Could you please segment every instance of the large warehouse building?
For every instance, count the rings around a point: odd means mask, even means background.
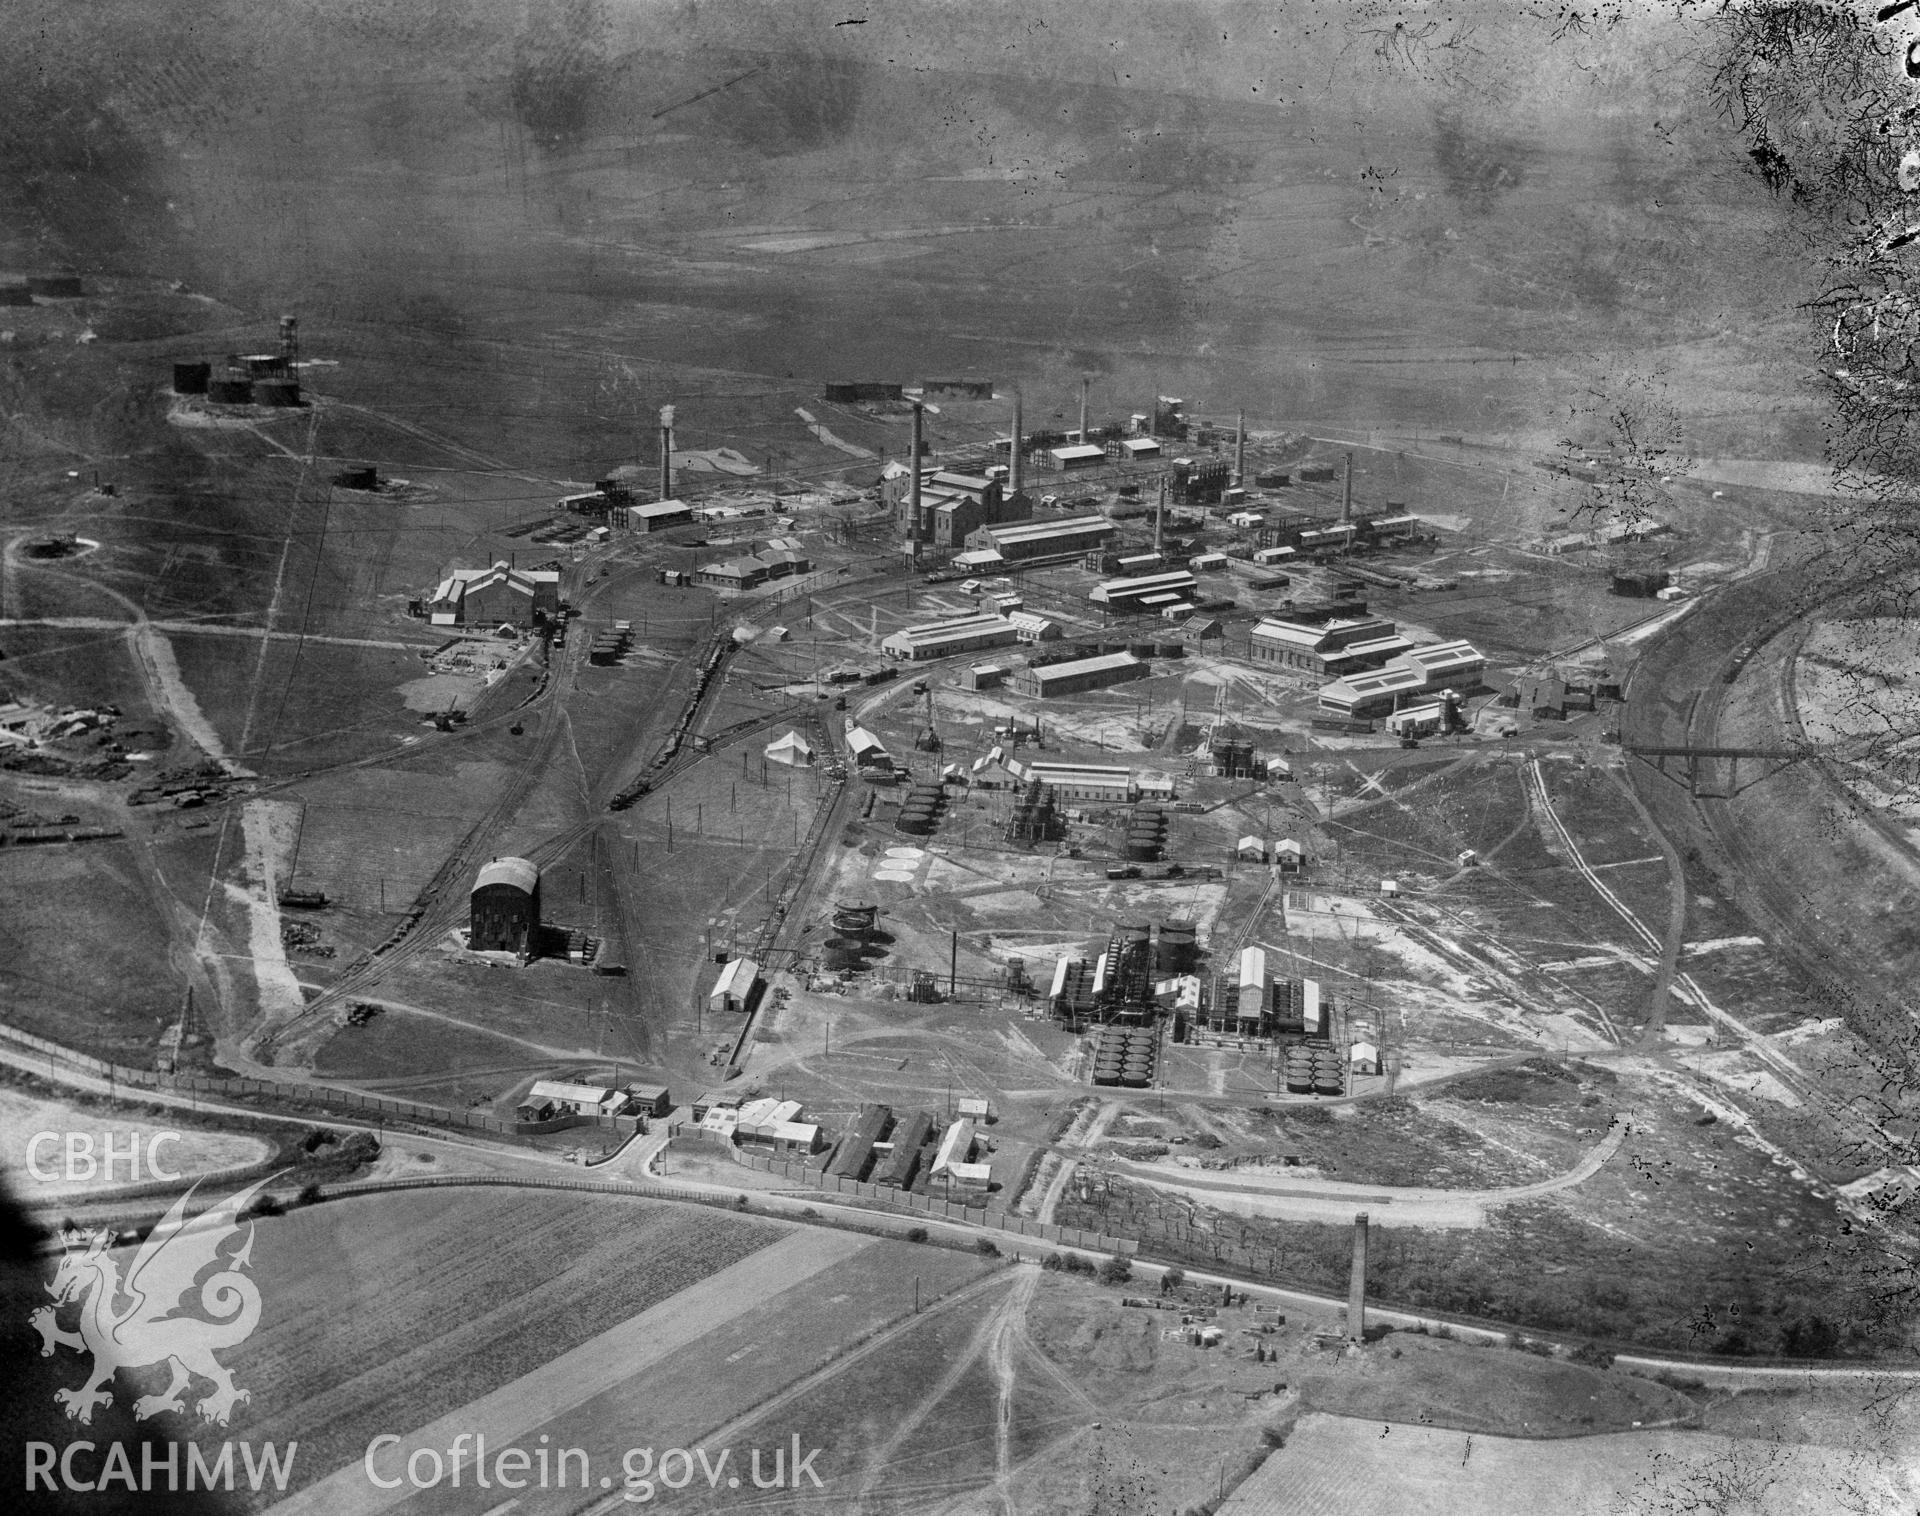
[[[493,627],[501,625],[530,626],[537,616],[552,617],[558,610],[560,573],[557,569],[520,570],[501,560],[484,569],[455,568],[438,584],[428,604],[428,618],[431,625]]]
[[[958,549],[977,531],[986,526],[1022,521],[1031,516],[1031,503],[1023,493],[1008,494],[998,479],[943,470],[923,470],[918,539],[939,548]],[[911,524],[912,502],[908,492],[895,504],[896,524],[904,535]]]
[[[522,857],[496,858],[480,869],[470,896],[470,947],[476,951],[502,951],[531,955],[537,946],[539,918],[539,871],[536,865]]]
[[[976,614],[903,628],[882,640],[881,650],[890,657],[907,661],[928,660],[988,648],[1013,644],[1017,639],[1017,629],[1011,621],[996,614]]]
[[[1150,666],[1130,653],[1122,652],[1017,670],[1010,680],[1012,687],[1021,694],[1039,698],[1063,696],[1150,676]]]
[[[1480,687],[1487,661],[1470,643],[1458,640],[1416,647],[1394,658],[1378,670],[1347,675],[1322,686],[1318,699],[1319,708],[1329,714],[1359,721],[1391,714],[1403,704],[1449,688],[1464,694]]]
[[[1320,676],[1336,678],[1379,667],[1413,648],[1412,642],[1397,633],[1394,623],[1377,617],[1336,618],[1317,623],[1270,616],[1253,626],[1248,646],[1253,660]]]
[[[995,552],[1006,562],[1079,555],[1103,546],[1115,537],[1117,527],[1102,515],[1081,515],[1052,520],[1039,519],[1002,525],[985,525],[966,536],[966,546],[970,549]]]

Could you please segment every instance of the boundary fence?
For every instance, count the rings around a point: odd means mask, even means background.
[[[971,1206],[952,1200],[830,1175],[806,1165],[775,1156],[746,1153],[729,1144],[733,1160],[751,1169],[787,1178],[811,1191],[857,1197],[890,1210],[967,1223],[1056,1244],[1129,1257],[1138,1252],[1139,1242],[1014,1215],[1003,1209]]]
[[[401,1099],[386,1098],[321,1085],[295,1084],[249,1078],[175,1073],[116,1065],[9,1026],[0,1025],[0,1037],[49,1056],[54,1061],[127,1087],[202,1096],[270,1098],[281,1102],[349,1113],[479,1131],[510,1138],[525,1138],[581,1127],[592,1127],[630,1135],[640,1127],[640,1117],[569,1114],[541,1121],[508,1120],[479,1111],[459,1110]]]

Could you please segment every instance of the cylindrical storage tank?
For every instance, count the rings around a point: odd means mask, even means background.
[[[301,404],[299,385],[294,379],[278,377],[269,377],[256,380],[254,384],[254,402],[263,406],[279,408],[295,408]]]
[[[823,963],[826,968],[833,971],[841,971],[859,968],[861,961],[859,953],[849,948],[830,946],[823,951]]]
[[[1192,925],[1168,923],[1162,926],[1157,946],[1156,966],[1176,973],[1189,971],[1197,955],[1197,941],[1196,930]]]
[[[1119,1082],[1122,1087],[1131,1088],[1145,1088],[1148,1083],[1148,1077],[1145,1073],[1136,1074],[1124,1072]]]
[[[1156,656],[1163,659],[1174,659],[1183,658],[1185,649],[1183,644],[1179,642],[1161,642],[1156,645]]]
[[[211,376],[211,364],[207,362],[176,362],[173,366],[173,389],[175,393],[186,395],[203,395],[207,393]]]
[[[1125,858],[1130,862],[1155,862],[1159,860],[1161,849],[1158,842],[1129,840],[1124,849]]]
[[[212,402],[223,404],[251,404],[253,397],[253,383],[249,378],[222,378],[210,380],[207,395]]]
[[[287,360],[283,354],[257,354],[244,356],[244,362],[249,374],[258,377],[268,375],[284,375],[287,371]]]
[[[896,820],[896,830],[913,835],[927,835],[933,830],[929,817],[903,814]]]
[[[84,292],[80,276],[73,274],[28,276],[27,287],[33,295],[47,298],[79,298]]]
[[[1151,927],[1149,923],[1128,923],[1122,929],[1121,934],[1124,941],[1129,942],[1148,942],[1151,938]]]
[[[835,931],[843,935],[866,935],[877,929],[878,904],[859,901],[837,902],[834,908],[833,923]]]
[[[0,285],[0,306],[31,306],[33,301],[31,288],[24,284]]]
[[[1155,654],[1155,644],[1151,642],[1136,642],[1128,644],[1127,650],[1134,656],[1143,660],[1152,658]]]

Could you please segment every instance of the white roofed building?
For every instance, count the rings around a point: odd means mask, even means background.
[[[880,650],[888,656],[905,661],[923,661],[994,647],[1011,645],[1017,641],[1017,633],[1012,621],[997,614],[975,613],[941,621],[905,627],[883,639]]]

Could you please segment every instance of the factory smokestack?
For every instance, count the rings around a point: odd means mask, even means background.
[[[1365,1297],[1369,1218],[1367,1213],[1359,1213],[1355,1216],[1348,1302],[1348,1337],[1350,1342],[1358,1344],[1365,1341]]]
[[[1082,377],[1079,416],[1079,443],[1085,445],[1088,441],[1088,400],[1089,380]]]
[[[1344,455],[1343,491],[1341,515],[1340,519],[1343,525],[1351,521],[1352,507],[1352,479],[1354,455],[1349,449]]]
[[[1157,555],[1163,551],[1163,532],[1167,493],[1167,486],[1164,474],[1160,482],[1155,518],[1154,550]]]
[[[923,437],[923,408],[920,401],[914,400],[912,404],[912,421],[909,492],[908,552],[911,561],[917,562],[919,550]]]
[[[298,357],[298,317],[286,313],[280,319],[279,328],[281,351],[290,374],[296,369]]]
[[[1023,491],[1024,484],[1023,409],[1021,396],[1017,390],[1013,397],[1012,439],[1010,448],[1008,486],[1010,496],[1019,496]]]
[[[1245,418],[1243,409],[1237,415],[1233,485],[1238,488],[1244,488],[1246,480],[1245,469],[1246,464],[1245,449]]]
[[[671,404],[661,407],[659,414],[659,498],[664,501],[673,497],[673,471],[672,467],[674,408]]]

